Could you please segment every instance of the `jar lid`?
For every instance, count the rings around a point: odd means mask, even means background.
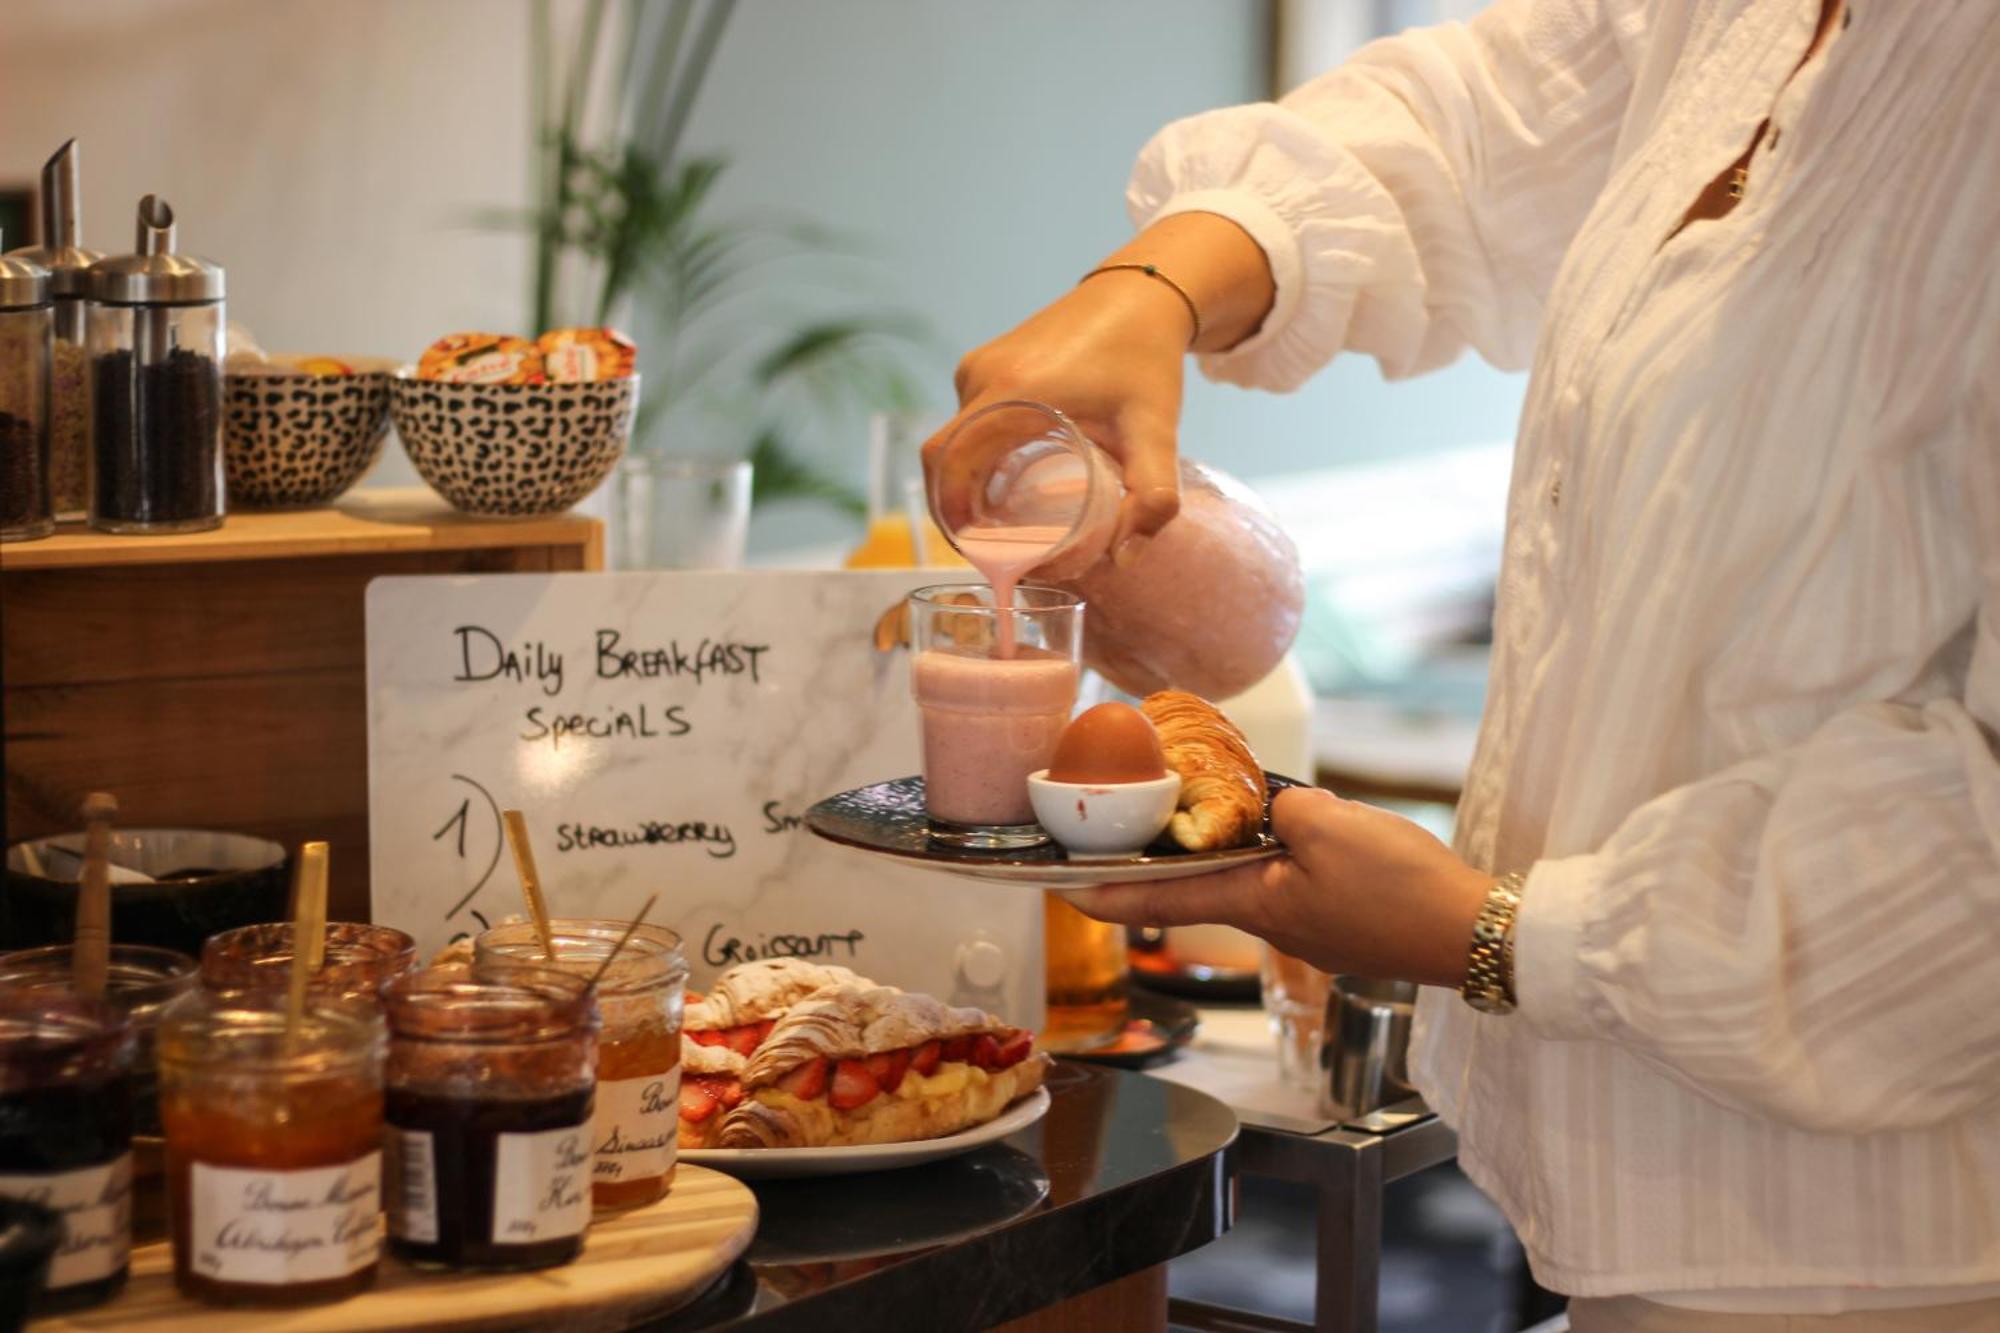
[[[51,298],[51,275],[47,268],[18,252],[0,255],[0,309],[29,308],[48,304]]]
[[[225,298],[225,276],[223,268],[200,258],[175,252],[176,226],[172,207],[157,195],[147,195],[138,203],[136,253],[101,259],[89,268],[89,296],[96,301],[112,304],[182,305],[211,303]]]
[[[0,256],[0,261],[15,259],[39,266],[48,272],[50,293],[55,299],[84,298],[89,294],[89,268],[104,258],[102,253],[74,246],[55,249],[37,246],[19,248]]]

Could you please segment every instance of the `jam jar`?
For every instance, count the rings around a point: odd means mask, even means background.
[[[155,1038],[165,1008],[196,985],[197,969],[195,960],[178,951],[141,945],[114,944],[110,950],[105,999],[128,1018],[135,1044],[132,1079],[134,1134],[158,1138],[160,1131],[155,1063]],[[25,987],[49,990],[69,990],[73,978],[72,945],[64,944],[0,953],[0,990]]]
[[[0,987],[0,1196],[37,1202],[60,1214],[64,1233],[36,1309],[42,1313],[79,1308],[106,1300],[124,1286],[128,1270],[131,1229],[134,1037],[124,1014],[114,1005],[57,989]]]
[[[384,926],[346,922],[328,922],[322,965],[311,983],[315,991],[336,995],[375,998],[386,984],[417,969],[418,961],[415,940],[405,932]],[[293,951],[293,925],[287,922],[243,926],[210,937],[203,948],[201,974],[204,985],[217,989],[286,988]]]
[[[374,1000],[310,993],[297,1027],[288,1030],[285,992],[271,989],[224,991],[198,987],[169,1010],[159,1033],[158,1054],[176,1285],[188,1297],[221,1305],[293,1305],[340,1298],[368,1287],[375,1279],[381,1246],[380,1183],[384,1034],[379,1008]]]
[[[446,966],[400,979],[384,993],[390,1041],[385,1076],[386,1209],[391,1252],[408,1263],[456,1268],[529,1269],[565,1264],[579,1255],[591,1214],[592,1127],[598,1021],[594,1000],[583,979],[554,969],[497,965],[477,970]]]
[[[669,1191],[675,1163],[678,1131],[680,1040],[687,970],[679,936],[666,928],[640,925],[595,986],[602,1025],[598,1051],[592,1203],[599,1212],[654,1203]],[[533,923],[505,923],[475,938],[476,962],[480,967],[505,962],[549,965],[587,978],[595,974],[628,928],[627,921],[558,918],[551,923],[556,957],[546,961]]]

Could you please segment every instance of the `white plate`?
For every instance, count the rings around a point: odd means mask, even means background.
[[[1040,1120],[1052,1103],[1047,1088],[1038,1088],[987,1123],[941,1138],[897,1143],[817,1148],[765,1149],[681,1149],[678,1159],[747,1179],[774,1179],[859,1173],[895,1169],[953,1156],[1002,1139]]]
[[[924,807],[923,779],[918,775],[843,792],[814,804],[805,815],[806,826],[818,836],[859,850],[967,878],[1037,889],[1070,889],[1094,885],[1181,879],[1280,856],[1285,847],[1265,830],[1251,846],[1195,854],[1161,843],[1125,857],[1072,858],[1054,842],[1022,849],[995,851],[964,849],[933,840]],[[1304,783],[1278,774],[1266,774],[1270,792]]]

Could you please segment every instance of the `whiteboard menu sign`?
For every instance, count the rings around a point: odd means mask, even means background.
[[[876,980],[994,1009],[1031,1028],[1042,1019],[1041,895],[963,880],[830,844],[802,828],[804,810],[833,792],[918,771],[920,749],[906,653],[876,651],[871,630],[880,613],[929,579],[921,572],[659,572],[378,578],[367,591],[372,916],[415,935],[424,954],[524,910],[499,812],[523,810],[552,912],[560,916],[628,919],[657,891],[653,921],[681,932],[696,990],[731,963],[788,954],[849,966]]]

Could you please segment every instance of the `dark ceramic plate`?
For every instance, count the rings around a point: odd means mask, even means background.
[[[924,807],[923,778],[913,776],[851,790],[818,802],[806,812],[806,824],[814,833],[837,843],[967,877],[1041,889],[1185,878],[1277,856],[1285,849],[1266,829],[1254,845],[1214,852],[1190,853],[1163,839],[1132,856],[1073,859],[1054,841],[1032,848],[991,851],[961,848],[934,841]],[[1267,773],[1268,792],[1305,785],[1292,778]]]
[[[1193,1039],[1199,1027],[1199,1011],[1186,1001],[1132,987],[1127,1025],[1117,1040],[1106,1046],[1087,1051],[1064,1053],[1066,1058],[1135,1069],[1145,1069],[1162,1062]]]

